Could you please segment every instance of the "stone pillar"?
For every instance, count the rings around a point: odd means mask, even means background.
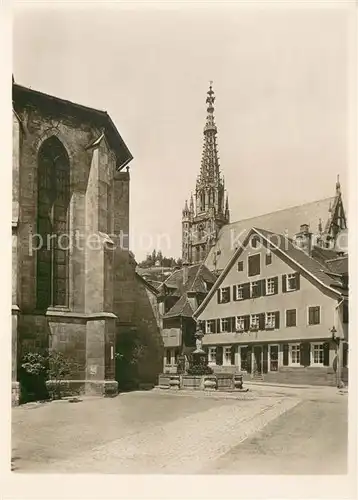
[[[20,175],[19,171],[20,159],[20,122],[18,117],[13,111],[13,134],[12,183],[12,405],[19,405],[20,390],[17,378],[18,356],[18,321],[19,309],[18,305],[19,299],[19,291],[18,280],[19,276],[18,269],[19,262],[18,255],[18,231],[19,213]]]
[[[12,307],[12,405],[15,406],[19,404],[20,394],[20,388],[19,383],[17,379],[18,361],[18,318],[19,310],[18,306],[14,305]]]
[[[116,394],[118,389],[118,384],[114,379],[115,372],[114,365],[114,341],[116,315],[109,313],[98,316],[92,319],[88,319],[86,327],[86,381],[85,390],[86,394],[92,394],[105,395]]]
[[[111,229],[109,198],[113,176],[112,170],[108,163],[110,157],[104,137],[98,147],[94,149],[92,158],[85,199],[86,228],[85,265],[85,304],[86,326],[86,345],[85,392],[91,394],[99,394],[116,393],[118,385],[115,379],[114,357],[115,345],[115,323],[117,318],[113,311],[113,277],[114,243],[108,233]]]

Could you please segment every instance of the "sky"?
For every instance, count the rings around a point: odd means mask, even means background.
[[[229,197],[232,222],[238,220],[334,195],[336,178],[339,173],[344,197],[348,189],[349,47],[348,12],[342,3],[340,8],[298,8],[248,7],[195,8],[188,6],[155,9],[147,7],[129,9],[102,3],[95,8],[59,8],[54,5],[45,8],[16,7],[13,20],[13,72],[17,83],[89,106],[107,110],[134,157],[130,165],[131,181],[130,212],[130,244],[138,262],[155,247],[168,256],[180,257],[181,251],[181,216],[185,200],[194,190],[200,166],[206,110],[205,101],[210,79],[216,96],[215,107],[220,163]]]

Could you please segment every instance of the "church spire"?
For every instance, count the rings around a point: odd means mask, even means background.
[[[206,118],[203,133],[203,147],[200,172],[197,178],[195,193],[190,199],[188,214],[186,204],[183,212],[182,225],[182,251],[183,259],[193,263],[203,262],[206,258],[211,247],[215,243],[221,227],[229,223],[229,206],[224,184],[224,180],[220,172],[217,142],[217,129],[214,117],[214,107],[215,97],[211,81],[206,98]]]
[[[336,188],[336,195],[340,195],[341,193],[341,187],[339,178],[339,174],[337,175]]]
[[[203,182],[212,181],[218,179],[220,175],[216,137],[217,131],[214,116],[214,108],[215,96],[212,87],[212,82],[211,80],[206,100],[207,108],[207,114],[204,129],[204,140],[200,174],[200,180]]]

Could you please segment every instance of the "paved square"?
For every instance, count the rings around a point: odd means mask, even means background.
[[[324,400],[304,397],[300,394],[262,391],[258,389],[238,396],[238,399],[198,394],[175,394],[157,391],[122,394],[112,399],[88,399],[76,404],[65,401],[13,408],[13,467],[17,472],[86,473],[235,473],[293,473],[295,459],[302,471],[309,466],[309,456],[315,464],[318,455],[324,453],[324,458],[329,459],[330,453],[334,454],[337,471],[345,468],[346,438],[346,410],[347,397],[337,396]],[[334,430],[338,418],[340,422],[340,431]],[[326,430],[330,431],[329,437],[324,438]],[[321,459],[319,473],[324,466]],[[315,473],[311,466],[309,473]]]

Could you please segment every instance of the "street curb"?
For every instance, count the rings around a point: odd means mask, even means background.
[[[191,390],[183,389],[176,390],[166,389],[162,389],[158,387],[154,387],[150,392],[165,395],[169,394],[175,396],[189,396],[206,397],[210,397],[216,399],[229,399],[244,400],[248,400],[257,399],[253,392],[249,391],[234,391],[230,392],[218,391]]]

